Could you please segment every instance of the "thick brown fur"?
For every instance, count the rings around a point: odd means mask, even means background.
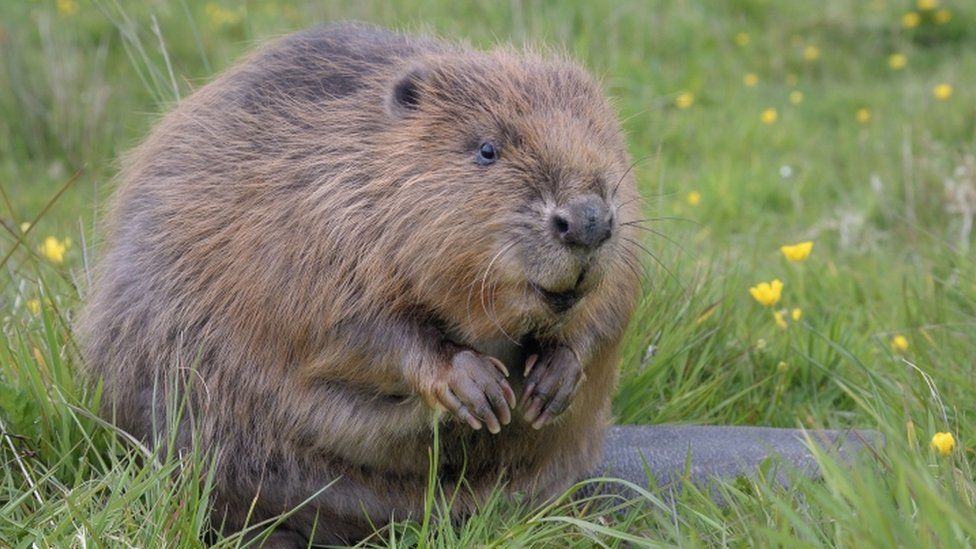
[[[507,491],[524,491],[541,500],[558,493],[592,469],[599,458],[615,377],[616,349],[634,306],[638,283],[633,245],[636,192],[619,126],[599,87],[579,66],[565,59],[502,48],[486,52],[345,23],[301,32],[268,44],[176,106],[126,160],[109,217],[107,239],[81,325],[87,366],[105,385],[104,412],[122,428],[155,444],[172,413],[170,387],[185,388],[189,406],[180,423],[178,445],[187,447],[193,438],[217,455],[214,522],[231,532],[241,527],[253,502],[252,523],[288,510],[331,482],[335,483],[284,523],[291,530],[320,542],[355,541],[393,518],[417,517],[422,508],[435,420],[440,419],[440,480],[448,491],[465,479],[453,512],[463,517],[501,481]],[[570,407],[537,430],[518,413],[495,435],[437,411],[465,348],[474,359],[497,355],[510,371],[507,381],[516,396],[522,392],[527,358],[569,349],[583,371]],[[585,261],[553,240],[547,215],[577,197],[596,195],[614,212],[613,236]],[[568,311],[556,313],[539,289],[583,295]],[[497,143],[500,159],[488,167],[473,162],[480,142]]]

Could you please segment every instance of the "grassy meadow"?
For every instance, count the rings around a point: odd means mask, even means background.
[[[976,205],[976,4],[966,0],[709,0],[456,2],[452,0],[196,2],[192,0],[24,0],[0,5],[0,547],[202,547],[208,528],[205,510],[210,487],[204,454],[156,455],[95,417],[98,392],[81,383],[72,326],[98,256],[100,221],[120,156],[139,142],[159,115],[260,41],[319,22],[353,18],[411,31],[426,31],[489,48],[495,42],[540,43],[565,49],[600,76],[623,121],[650,224],[644,295],[624,346],[615,414],[620,423],[687,423],[878,429],[887,437],[887,446],[847,468],[823,456],[824,478],[783,488],[763,476],[722,485],[723,507],[690,486],[672,500],[654,488],[610,513],[597,505],[571,506],[560,500],[540,509],[497,498],[461,527],[434,520],[448,503],[435,497],[423,521],[384,527],[367,544],[378,546],[851,546],[955,547],[976,545],[976,256],[972,231]],[[810,241],[814,248],[801,262],[802,250],[780,247]],[[240,538],[209,539],[221,547],[239,546]]]

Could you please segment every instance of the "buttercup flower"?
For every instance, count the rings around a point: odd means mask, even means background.
[[[807,259],[811,252],[814,244],[812,241],[806,241],[791,245],[783,245],[780,249],[785,258],[793,262],[801,262]]]
[[[794,308],[791,310],[785,308],[773,311],[773,317],[777,326],[782,329],[787,329],[789,324],[788,320],[791,319],[795,322],[799,321],[802,316],[802,310],[798,308]]]
[[[944,101],[948,99],[952,96],[953,92],[953,87],[949,84],[943,83],[934,87],[932,92],[934,97],[938,100]]]
[[[920,15],[916,12],[908,12],[902,16],[901,21],[903,28],[914,28],[919,25],[921,20]]]
[[[244,5],[235,10],[224,8],[214,3],[210,3],[205,6],[205,12],[211,24],[215,27],[230,26],[235,25],[243,20],[244,12]]]
[[[686,195],[686,200],[689,205],[696,206],[701,203],[701,194],[697,191],[691,191]]]
[[[743,32],[739,32],[735,37],[735,42],[738,46],[743,47],[749,44],[751,40],[749,34]]]
[[[64,262],[64,255],[67,249],[67,244],[58,240],[56,237],[48,236],[40,248],[41,254],[53,263],[59,264]]]
[[[78,4],[76,0],[58,0],[56,3],[57,10],[60,15],[69,16],[75,14],[78,10]]]
[[[763,124],[770,125],[774,124],[778,119],[778,111],[774,108],[768,108],[761,113],[760,119]]]
[[[893,70],[900,70],[904,68],[907,64],[907,56],[901,53],[894,53],[888,56],[888,63],[889,67]]]
[[[783,284],[779,279],[775,279],[770,282],[762,282],[749,289],[750,294],[756,301],[765,306],[773,306],[780,300]]]
[[[743,83],[748,87],[753,87],[757,85],[759,80],[756,74],[751,72],[746,74],[743,78]]]
[[[855,116],[856,120],[860,123],[865,124],[871,121],[871,111],[866,108],[861,108],[856,111]]]
[[[933,18],[935,23],[939,25],[943,25],[947,23],[951,20],[952,16],[951,10],[946,9],[941,9],[936,11]]]
[[[917,9],[922,11],[926,11],[935,9],[939,4],[938,0],[917,0],[916,5]]]
[[[888,56],[888,64],[891,69],[896,70],[900,70],[904,68],[907,64],[907,55],[900,53],[894,53]]]
[[[932,436],[932,439],[930,443],[931,448],[941,455],[944,456],[948,456],[953,450],[955,446],[955,439],[951,432],[939,432]]]
[[[683,92],[678,95],[675,100],[675,105],[680,109],[684,109],[688,108],[693,105],[694,101],[694,95],[689,92]]]
[[[792,90],[789,95],[789,99],[790,103],[796,105],[801,103],[804,99],[804,95],[802,91],[796,90]]]
[[[788,324],[785,317],[786,313],[786,309],[782,309],[773,312],[774,320],[778,327],[784,330],[788,328]]]
[[[818,59],[820,55],[819,48],[813,45],[805,47],[803,54],[805,60],[810,61],[814,61]]]
[[[39,314],[41,308],[40,301],[36,299],[31,299],[26,302],[26,307],[30,312],[31,314],[35,315]]]
[[[909,343],[906,337],[900,334],[893,337],[891,341],[891,345],[894,350],[898,352],[905,352],[909,347]]]

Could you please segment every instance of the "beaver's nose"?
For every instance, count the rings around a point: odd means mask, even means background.
[[[570,202],[551,215],[551,226],[557,239],[570,247],[579,248],[589,251],[596,249],[612,235],[612,216],[606,203],[596,195],[589,195]]]

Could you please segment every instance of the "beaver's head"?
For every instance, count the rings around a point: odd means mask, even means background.
[[[576,64],[509,52],[447,55],[411,66],[389,85],[386,109],[389,120],[380,148],[383,161],[399,181],[394,202],[410,231],[396,265],[422,299],[447,320],[473,335],[486,336],[492,331],[525,332],[560,323],[591,299],[608,299],[617,284],[632,285],[638,263],[634,247],[639,245],[631,225],[636,211],[636,191],[618,124],[598,85]]]

